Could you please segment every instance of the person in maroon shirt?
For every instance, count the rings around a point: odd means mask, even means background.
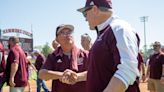
[[[28,52],[25,52],[26,57],[28,62],[27,63],[27,68],[28,72],[27,70],[28,74],[28,81],[27,85],[29,90],[29,92],[32,92],[32,88],[30,84],[30,76],[32,75],[32,71],[33,69],[36,73],[37,71],[37,70],[33,64],[31,62],[28,57],[28,55],[29,57]]]
[[[5,82],[4,71],[5,73],[5,64],[6,66],[5,62],[5,58],[4,55],[5,57],[4,52],[4,48],[1,42],[0,43],[0,92],[1,92],[3,85]]]
[[[140,92],[138,85],[136,82],[136,78],[139,77],[138,61],[137,59],[139,51],[139,38],[134,30],[134,28],[127,22],[121,19],[117,16],[113,15],[112,4],[111,0],[86,0],[86,2],[85,7],[77,10],[79,11],[83,14],[87,21],[91,30],[96,30],[98,36],[90,51],[89,56],[89,64],[87,78],[87,92]]]
[[[39,71],[44,63],[45,62],[45,58],[43,54],[39,53],[41,52],[37,50],[34,50],[33,53],[35,57],[36,55],[35,66],[38,72],[37,73],[37,81],[36,79],[37,85],[37,92],[41,92],[41,86],[43,88],[45,92],[49,92],[49,91],[44,81],[38,77]]]
[[[164,45],[162,45],[161,48],[162,53],[164,53]]]
[[[149,61],[149,63],[147,71],[147,77],[149,77],[148,82],[148,90],[150,90],[150,92],[163,92],[164,90],[164,55],[162,51],[161,53],[161,46],[160,42],[156,42],[158,41],[154,42],[153,46],[154,54],[150,56]]]
[[[52,87],[52,92],[86,92],[86,84],[87,66],[87,62],[88,52],[80,49],[75,46],[73,38],[73,33],[74,27],[71,25],[59,25],[56,29],[56,39],[57,41],[60,45],[53,53],[48,56],[46,62],[43,66],[39,73],[40,78],[45,80],[49,80],[49,79],[53,80]]]
[[[27,61],[26,56],[24,52],[20,46],[19,43],[19,38],[12,36],[14,37],[10,37],[8,43],[9,43],[10,51],[7,58],[7,62],[5,74],[6,76],[7,83],[10,87],[10,92],[24,92],[24,90],[27,85],[28,80],[27,77],[28,76],[27,71]]]
[[[142,74],[141,78],[142,82],[145,82],[146,78],[145,69],[145,65],[143,59],[143,54],[140,50],[138,57],[138,62],[139,60],[138,64],[139,62],[138,67],[138,68],[140,72],[141,74],[142,72],[141,76]]]

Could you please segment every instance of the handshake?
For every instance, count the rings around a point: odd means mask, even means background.
[[[78,82],[78,74],[75,72],[71,70],[67,69],[63,72],[63,76],[62,74],[61,78],[59,78],[59,82],[60,81],[63,83],[72,85]]]

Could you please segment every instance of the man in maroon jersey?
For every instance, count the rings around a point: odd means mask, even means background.
[[[6,75],[7,83],[10,87],[10,92],[24,92],[24,90],[27,85],[28,80],[27,77],[28,76],[27,71],[27,61],[26,56],[24,52],[20,46],[19,43],[19,38],[12,36],[14,37],[10,37],[8,43],[9,43],[10,51],[8,55],[6,69],[5,73]]]
[[[143,54],[140,50],[138,57],[138,62],[139,60],[138,64],[139,62],[138,67],[138,68],[141,74],[141,78],[142,82],[145,82],[146,78],[145,70],[145,66],[143,58]]]
[[[82,12],[84,16],[88,22],[89,25],[91,30],[96,30],[98,35],[98,36],[90,51],[89,58],[89,65],[87,77],[87,92],[135,92],[139,92],[139,88],[137,82],[136,84],[136,79],[139,75],[138,62],[137,58],[139,51],[139,38],[134,30],[130,24],[116,16],[113,15],[112,5],[111,0],[87,0],[84,8],[78,9],[78,11]]]
[[[41,86],[44,90],[44,92],[49,92],[49,91],[45,83],[42,79],[40,79],[38,75],[39,73],[39,71],[44,63],[45,63],[45,56],[38,50],[34,50],[33,53],[35,57],[36,55],[35,66],[37,70],[37,78],[36,82],[37,86],[37,92],[41,92]]]
[[[5,61],[4,52],[4,48],[1,42],[0,43],[0,92],[1,92],[1,90],[5,81],[4,75],[5,69]]]
[[[150,90],[150,92],[163,92],[164,90],[164,55],[162,51],[161,50],[161,46],[160,42],[155,41],[153,45],[154,53],[151,57],[150,55],[149,62],[149,63],[147,71],[147,77],[149,77],[148,82],[148,90]]]
[[[87,66],[87,62],[88,52],[80,49],[75,46],[73,36],[74,27],[71,25],[63,24],[65,25],[59,25],[56,29],[56,39],[57,41],[60,45],[54,52],[47,57],[46,63],[45,63],[40,71],[40,78],[45,80],[49,80],[49,79],[53,80],[52,87],[52,92],[86,92],[86,84]]]

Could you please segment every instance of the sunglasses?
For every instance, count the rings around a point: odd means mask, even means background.
[[[153,45],[153,47],[160,47],[160,45]]]
[[[93,8],[92,7],[91,5],[90,7],[86,8],[85,11],[82,12],[83,16],[86,17],[87,15],[87,11],[88,11]]]

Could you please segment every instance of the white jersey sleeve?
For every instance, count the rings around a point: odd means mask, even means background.
[[[127,22],[123,21],[116,21],[112,24],[112,28],[117,42],[117,45],[116,45],[118,49],[120,57],[120,64],[116,67],[119,69],[115,72],[114,76],[120,79],[126,86],[127,89],[128,87],[128,86],[133,84],[136,79],[137,76],[139,76],[138,63],[138,62],[137,58],[139,49],[138,47],[138,43],[137,45],[138,40],[136,36],[136,32],[135,34],[134,30]],[[115,23],[115,22],[119,22],[119,23]],[[116,24],[117,24],[116,26],[115,24]],[[118,24],[120,24],[119,26]]]

